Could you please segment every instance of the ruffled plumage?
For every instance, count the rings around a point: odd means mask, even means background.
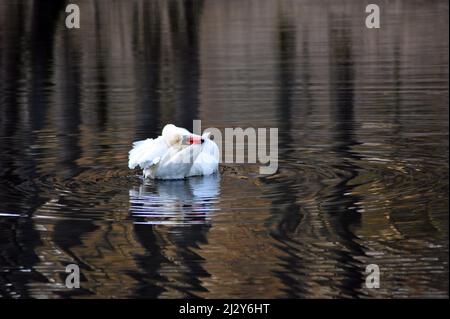
[[[209,175],[218,171],[219,156],[219,150],[217,146],[209,137],[209,133],[206,133],[201,136],[195,135],[185,129],[169,124],[164,127],[161,137],[154,139],[149,139],[134,142],[132,150],[129,153],[129,168],[133,169],[139,166],[142,170],[145,177],[164,179],[179,179],[191,176],[205,175]],[[183,141],[190,139],[182,138],[190,135],[196,137],[198,137],[190,140],[203,140],[201,144],[184,145]]]

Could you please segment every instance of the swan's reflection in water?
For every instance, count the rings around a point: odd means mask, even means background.
[[[136,223],[174,225],[181,225],[200,224],[207,223],[210,219],[210,213],[216,210],[215,205],[217,202],[219,194],[219,184],[220,178],[216,175],[203,177],[195,177],[183,180],[160,181],[144,180],[143,184],[130,190],[130,211]]]
[[[201,278],[210,276],[203,266],[204,260],[199,254],[202,244],[207,244],[207,236],[211,223],[212,216],[217,209],[216,205],[220,192],[220,176],[213,175],[205,177],[195,177],[184,180],[168,181],[160,181],[144,180],[141,185],[133,187],[129,192],[130,206],[130,212],[134,225],[134,231],[136,239],[146,251],[145,255],[139,254],[134,257],[141,271],[130,273],[139,283],[135,296],[176,298],[180,297],[195,297],[197,292],[203,292],[207,290],[202,286]]]

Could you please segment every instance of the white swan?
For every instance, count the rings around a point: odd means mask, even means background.
[[[143,169],[144,177],[148,177],[156,179],[180,179],[191,176],[208,175],[218,172],[219,154],[218,146],[209,138],[209,131],[201,136],[190,133],[187,129],[177,127],[172,124],[167,124],[162,131],[162,135],[155,139],[148,139],[134,142],[132,150],[129,153],[129,168],[133,169],[138,166]]]

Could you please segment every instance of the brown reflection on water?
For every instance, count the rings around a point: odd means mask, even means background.
[[[382,29],[370,31],[364,27],[365,10],[363,2],[349,0],[339,4],[289,0],[269,1],[78,1],[82,11],[81,30],[64,29],[64,1],[34,1],[8,0],[0,3],[0,297],[79,298],[272,297],[448,297],[448,2],[382,1]],[[279,171],[271,176],[259,176],[255,165],[225,165],[216,180],[200,179],[165,183],[145,181],[126,169],[127,153],[133,140],[156,136],[167,121],[191,129],[193,119],[201,119],[204,127],[279,127]],[[65,265],[76,262],[82,270],[82,288],[75,291],[64,288]],[[382,289],[372,290],[364,288],[366,264],[377,263],[382,271]]]

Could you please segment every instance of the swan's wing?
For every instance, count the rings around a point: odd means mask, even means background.
[[[167,152],[161,159],[158,165],[156,177],[163,179],[176,179],[183,178],[188,176],[193,163],[198,156],[201,151],[201,146],[196,144],[185,147],[181,149],[171,147]]]
[[[149,139],[138,141],[133,143],[133,147],[129,154],[129,161],[128,165],[130,169],[134,169],[135,167],[139,166],[143,169],[157,164],[166,153],[169,148],[167,144],[161,136],[155,139]]]
[[[209,136],[204,134],[202,137],[204,138],[204,142],[202,146],[202,150],[200,154],[196,158],[190,170],[189,176],[204,175],[209,175],[217,172],[218,168],[219,160],[220,156],[218,147],[216,143],[209,139]]]

